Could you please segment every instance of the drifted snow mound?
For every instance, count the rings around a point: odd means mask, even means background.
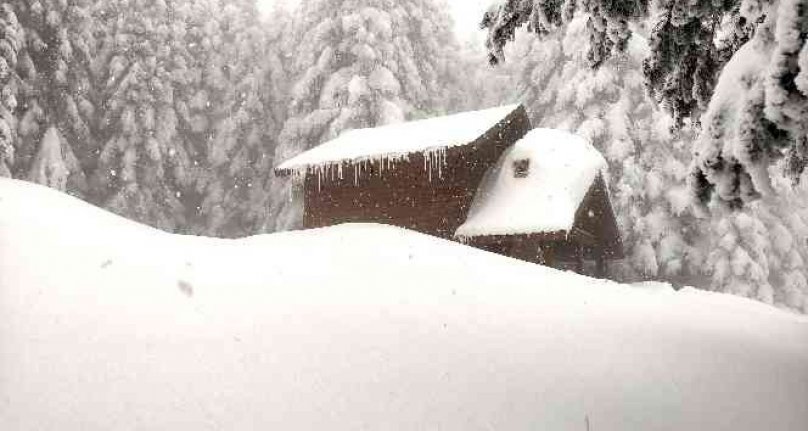
[[[632,287],[597,281],[504,258],[392,227],[356,225],[230,241],[168,235],[128,222],[54,191],[19,182],[0,179],[0,430],[402,429],[613,430],[807,430],[808,419],[808,320],[743,299],[688,290],[677,293],[659,284]]]

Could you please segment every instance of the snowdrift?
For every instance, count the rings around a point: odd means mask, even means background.
[[[665,286],[622,286],[531,265],[392,227],[356,225],[230,241],[168,235],[119,218],[54,191],[21,182],[0,179],[0,430],[254,429],[641,430],[807,430],[808,426],[808,320],[744,299],[690,290],[675,292]]]

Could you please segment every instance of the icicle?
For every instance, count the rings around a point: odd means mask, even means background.
[[[443,168],[446,163],[447,157],[445,148],[435,148],[423,151],[422,155],[424,159],[424,170],[427,172],[429,181],[432,182],[434,173],[436,172],[439,179],[443,179]]]
[[[318,191],[321,191],[322,189],[322,166],[319,166],[319,164],[316,168],[317,177],[318,181]]]
[[[438,149],[437,153],[438,165],[438,175],[439,179],[443,180],[443,164],[445,161],[445,150],[441,149]]]
[[[428,171],[428,180],[431,184],[432,180],[432,152],[428,150],[425,154],[426,168]]]

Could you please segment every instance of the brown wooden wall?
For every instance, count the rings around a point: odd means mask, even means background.
[[[622,243],[614,212],[611,203],[607,187],[602,175],[599,175],[587,194],[577,212],[574,227],[584,235],[591,234],[595,240],[595,244],[587,244],[584,250],[586,259],[595,259],[602,255],[608,259],[622,259],[624,255]]]
[[[370,222],[391,224],[445,238],[452,238],[456,230],[465,220],[477,190],[486,171],[497,163],[504,151],[525,135],[532,128],[524,108],[520,107],[499,124],[471,144],[447,149],[441,176],[434,165],[430,176],[426,169],[424,156],[420,154],[411,155],[409,159],[396,162],[389,166],[373,162],[363,166],[358,182],[354,179],[354,165],[348,164],[343,165],[343,178],[323,178],[311,173],[306,176],[304,185],[305,201],[304,224],[306,228],[322,227],[349,222]]]

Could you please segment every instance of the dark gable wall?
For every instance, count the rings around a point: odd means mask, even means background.
[[[584,251],[586,259],[595,259],[602,254],[606,259],[622,259],[624,255],[621,239],[605,181],[601,175],[599,175],[587,194],[577,212],[574,227],[594,236],[596,240],[596,246],[587,246]]]
[[[519,107],[504,120],[470,145],[449,148],[446,152],[445,163],[440,177],[433,166],[431,182],[429,173],[425,168],[424,156],[419,154],[411,155],[409,160],[397,162],[382,171],[379,163],[369,163],[364,166],[359,181],[355,183],[354,166],[348,163],[343,166],[344,179],[318,178],[317,174],[307,174],[304,186],[305,200],[304,227],[309,228],[323,227],[348,222],[370,222],[391,224],[445,238],[452,238],[457,228],[464,222],[477,190],[486,171],[497,163],[504,151],[525,135],[532,127],[523,107]]]

